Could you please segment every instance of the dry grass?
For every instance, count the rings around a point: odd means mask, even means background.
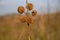
[[[31,40],[60,40],[59,36],[60,38],[60,31],[59,33],[60,29],[60,14],[59,13],[57,14],[50,14],[49,17],[49,25],[48,22],[48,15],[44,14],[45,15],[39,15],[35,17],[31,17],[34,19],[35,19],[33,23],[31,24],[30,25],[30,30]],[[22,23],[20,20],[21,16],[17,14],[17,15],[1,16],[0,17],[0,40],[28,40],[28,34],[27,36],[28,30],[28,28],[27,23]]]

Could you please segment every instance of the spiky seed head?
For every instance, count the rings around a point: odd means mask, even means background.
[[[32,10],[33,8],[33,4],[31,3],[27,3],[26,7],[28,10]]]
[[[36,16],[37,15],[37,11],[35,10],[32,11],[32,16]]]
[[[18,11],[21,15],[25,10],[23,6],[19,6],[18,9]]]

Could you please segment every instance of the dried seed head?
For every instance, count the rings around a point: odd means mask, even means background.
[[[31,3],[27,3],[26,9],[27,7],[28,10],[32,10],[33,8],[33,4]]]
[[[32,11],[32,16],[36,16],[37,15],[37,11],[35,10]]]
[[[25,10],[23,6],[19,6],[18,8],[18,12],[22,14]]]

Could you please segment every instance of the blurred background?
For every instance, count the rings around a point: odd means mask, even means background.
[[[31,24],[30,25],[30,34],[31,40],[60,40],[60,0],[28,0],[29,3],[33,3],[34,7],[35,10],[36,8],[37,12],[37,16],[31,18],[35,19],[33,20],[35,21]],[[0,0],[0,40],[28,40],[28,34],[27,36],[28,31],[28,27],[26,23],[22,23],[20,20],[21,15],[17,12],[17,10],[18,6],[22,6],[21,5],[25,7],[26,7],[26,0]]]

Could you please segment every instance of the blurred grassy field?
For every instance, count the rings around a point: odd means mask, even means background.
[[[30,24],[30,37],[31,37],[31,40],[60,40],[60,13],[50,14],[48,19],[48,14],[42,14],[32,18],[35,18],[34,22],[32,24]],[[5,15],[5,16],[0,16],[0,40],[28,40],[28,36],[27,33],[28,33],[28,27],[26,23],[23,23],[20,21],[20,15],[19,14],[13,14],[13,15]],[[49,19],[49,20],[48,20]]]

